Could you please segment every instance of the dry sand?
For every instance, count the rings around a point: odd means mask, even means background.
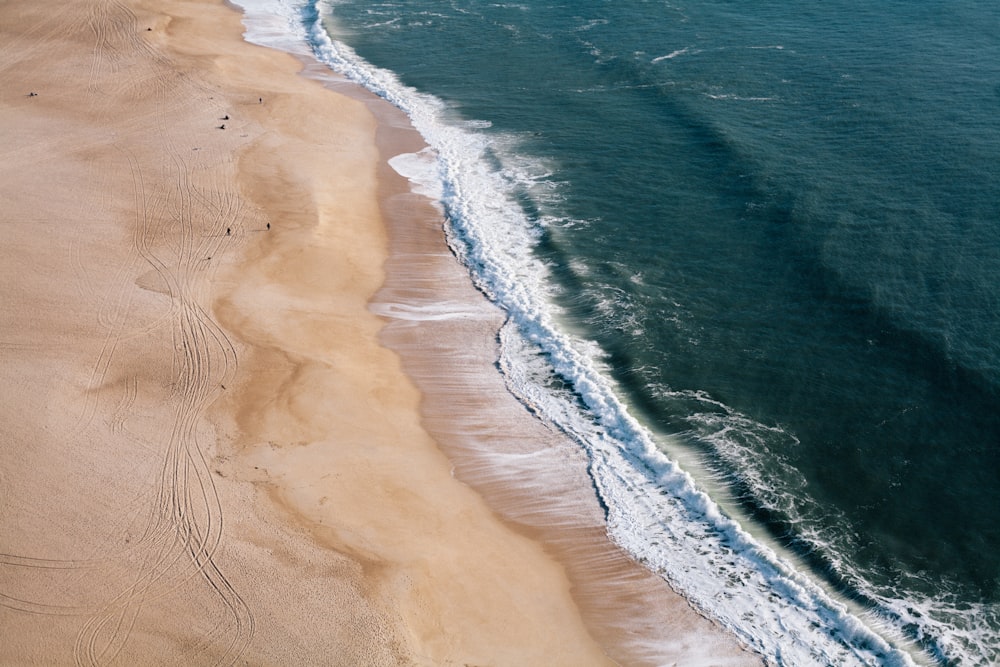
[[[218,2],[74,0],[57,4],[10,0],[0,3],[0,518],[0,664],[412,664],[445,665],[754,664],[757,660],[607,541],[579,452],[534,420],[507,394],[492,367],[498,315],[473,289],[443,244],[438,216],[384,164],[387,156],[421,147],[399,114],[361,93],[345,96],[301,75],[295,58],[243,43],[238,14]],[[443,321],[376,315],[433,301],[461,304]],[[551,479],[539,472],[556,466],[570,473]]]

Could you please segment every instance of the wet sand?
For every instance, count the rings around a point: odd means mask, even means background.
[[[580,452],[538,422],[506,393],[493,367],[499,314],[476,293],[444,244],[439,214],[387,166],[386,158],[421,147],[402,116],[358,90],[347,96],[303,75],[294,57],[243,43],[238,13],[218,2],[71,1],[54,8],[27,0],[0,4],[0,198],[3,202],[0,280],[0,664],[260,664],[427,665],[754,664],[757,660],[607,541]],[[419,305],[453,304],[453,317],[421,319]]]

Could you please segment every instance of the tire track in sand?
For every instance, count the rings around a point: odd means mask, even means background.
[[[236,371],[237,359],[232,341],[190,294],[206,242],[217,248],[220,241],[194,242],[193,238],[214,238],[210,230],[196,228],[194,218],[208,219],[211,227],[227,221],[231,227],[240,208],[231,206],[235,197],[223,197],[221,204],[195,188],[189,181],[187,165],[174,154],[174,172],[176,179],[168,215],[149,215],[145,182],[141,170],[133,159],[133,181],[136,200],[135,250],[157,272],[177,304],[174,324],[174,381],[176,402],[172,431],[165,448],[152,530],[146,532],[156,537],[166,532],[174,537],[171,547],[159,550],[144,563],[137,580],[83,626],[73,652],[78,665],[96,665],[119,654],[128,640],[141,607],[176,590],[198,575],[207,583],[228,612],[229,621],[220,621],[211,633],[219,636],[226,647],[220,663],[233,661],[245,650],[254,632],[254,618],[246,603],[213,559],[222,541],[222,509],[210,468],[196,434],[197,424],[221,386]],[[176,260],[169,263],[150,242],[161,236],[163,221],[169,219],[179,224],[174,232]],[[188,560],[187,567],[178,566],[182,556]]]
[[[0,605],[33,614],[76,616],[82,619],[71,653],[76,665],[100,665],[124,660],[144,611],[177,595],[207,595],[223,612],[209,614],[209,628],[186,642],[197,649],[184,655],[185,662],[236,663],[252,641],[256,621],[249,605],[217,562],[224,539],[224,512],[205,449],[197,434],[206,411],[238,369],[236,346],[203,306],[209,297],[204,260],[225,252],[239,240],[218,232],[223,229],[243,230],[245,212],[238,196],[213,171],[217,164],[192,176],[192,166],[184,158],[195,138],[185,147],[170,145],[154,161],[121,143],[115,145],[130,177],[133,216],[130,244],[112,275],[96,319],[105,332],[86,381],[84,407],[71,437],[79,438],[94,426],[94,416],[108,412],[109,438],[127,435],[126,423],[143,391],[135,374],[125,371],[131,361],[125,342],[156,331],[174,343],[167,351],[170,392],[163,406],[170,427],[155,445],[159,471],[144,498],[147,517],[136,539],[108,540],[98,553],[79,558],[51,559],[26,555],[0,554],[0,568],[27,568],[103,580],[107,592],[92,601],[33,599],[0,591]],[[162,102],[155,117],[127,119],[123,127],[168,128],[178,99],[193,99],[210,88],[173,70],[166,58],[140,37],[135,15],[119,1],[89,3],[93,47],[88,79],[82,84],[92,95],[91,109],[101,109],[100,97],[127,89]],[[163,315],[151,322],[138,320],[136,275],[151,270],[170,303]],[[86,275],[79,253],[75,250],[78,275]],[[108,395],[117,386],[116,401]],[[110,384],[113,373],[122,379]]]

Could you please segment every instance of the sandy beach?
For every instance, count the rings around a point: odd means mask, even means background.
[[[473,287],[443,241],[440,213],[388,165],[388,158],[423,148],[402,114],[357,88],[328,80],[290,55],[244,43],[239,13],[219,1],[74,1],[59,5],[13,0],[0,4],[0,231],[0,664],[749,665],[760,661],[608,541],[580,450],[536,420],[508,394],[494,366],[501,315]]]

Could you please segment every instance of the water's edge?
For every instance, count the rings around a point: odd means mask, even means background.
[[[370,66],[325,33],[318,7],[276,1],[286,13],[254,41],[273,47],[299,30],[304,43],[292,46],[300,57],[315,57],[402,109],[436,152],[451,249],[471,271],[479,289],[502,307],[508,318],[499,331],[500,365],[507,389],[541,419],[539,426],[559,430],[581,446],[591,479],[582,486],[595,489],[606,517],[609,534],[638,560],[683,593],[700,610],[716,620],[773,663],[799,663],[815,660],[841,664],[913,664],[913,658],[889,643],[768,548],[756,542],[716,506],[683,471],[663,456],[651,437],[620,402],[614,386],[574,340],[559,331],[544,303],[544,270],[531,264],[530,252],[494,254],[498,247],[487,231],[491,213],[480,206],[484,192],[493,204],[503,200],[502,188],[493,175],[473,164],[483,148],[481,137],[441,123],[439,103],[400,84],[391,74]],[[484,314],[434,306],[433,312],[409,313],[410,318],[476,321]],[[555,377],[573,389],[554,395],[545,389]],[[526,225],[521,250],[527,250],[536,239]],[[506,455],[493,454],[497,468],[513,465]],[[500,321],[495,310],[489,326],[495,329]],[[525,359],[544,360],[543,366],[526,364]],[[503,215],[517,217],[512,208]],[[490,359],[495,352],[480,350]]]

